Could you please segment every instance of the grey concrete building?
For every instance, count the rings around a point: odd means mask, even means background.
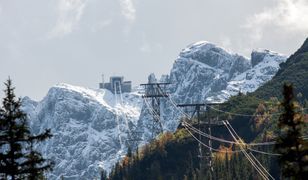
[[[124,93],[127,92],[131,92],[132,88],[132,82],[130,81],[124,81],[124,77],[122,76],[114,76],[110,77],[110,82],[106,83],[103,82],[99,84],[99,88],[102,89],[107,89],[111,91],[113,93],[119,94],[120,92]]]

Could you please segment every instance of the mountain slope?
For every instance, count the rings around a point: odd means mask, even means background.
[[[24,109],[28,114],[31,121],[31,127],[34,133],[42,132],[45,128],[50,128],[54,136],[51,140],[38,147],[44,154],[55,161],[55,167],[53,172],[49,175],[49,179],[60,179],[61,174],[66,179],[92,179],[99,176],[100,168],[108,169],[126,153],[126,141],[128,133],[127,123],[132,130],[136,124],[138,119],[141,106],[141,98],[139,94],[123,94],[123,102],[116,102],[116,98],[120,99],[120,97],[115,97],[111,92],[104,90],[95,90],[64,84],[60,84],[51,88],[45,98],[40,102],[36,102],[32,101],[28,98],[24,98],[23,103]]]
[[[268,131],[270,126],[275,126],[274,123],[279,116],[271,116],[267,113],[278,113],[269,111],[270,108],[277,109],[277,100],[271,103],[267,104],[270,97],[280,97],[282,86],[284,82],[293,83],[297,91],[303,93],[299,100],[307,99],[307,95],[308,91],[307,87],[308,75],[307,71],[308,59],[308,38],[301,48],[288,59],[281,67],[278,73],[269,81],[255,91],[246,95],[242,94],[232,97],[227,101],[227,105],[223,107],[223,111],[228,111],[232,118],[230,122],[235,130],[245,142],[249,142],[258,138],[271,141],[273,131]],[[136,155],[126,158],[118,168],[114,168],[111,175],[111,179],[124,179],[133,175],[139,179],[197,179],[200,174],[200,170],[198,166],[200,158],[193,158],[198,157],[198,152],[192,150],[188,151],[186,145],[192,141],[190,134],[183,134],[183,128],[173,133],[173,137],[166,140],[163,135],[157,140],[146,146],[139,152],[144,155]],[[214,179],[256,179],[260,178],[245,158],[238,153],[231,154],[221,152],[214,155],[214,170],[211,176]],[[278,179],[281,177],[275,157],[262,154],[255,156],[273,176]],[[211,129],[214,136],[226,139],[230,136],[228,132],[219,131],[219,127]],[[188,159],[185,155],[179,156],[167,156],[176,152],[178,155],[187,152],[192,153]],[[273,150],[269,147],[259,147],[258,149],[265,152],[270,152]],[[201,173],[201,179],[205,178],[209,179],[210,175],[205,171]],[[146,173],[135,171],[136,168],[140,168],[140,165]],[[167,148],[171,145],[178,148],[176,150]],[[214,144],[215,149],[224,143]],[[124,163],[131,160],[133,161],[128,166]],[[206,167],[209,162],[204,161],[202,165]],[[172,170],[166,170],[168,165],[172,166]],[[228,150],[228,146],[223,148],[224,151]],[[264,116],[250,116],[250,115],[266,115]],[[178,132],[183,135],[178,137]],[[182,163],[171,163],[179,161]],[[166,161],[170,163],[166,165]],[[262,122],[257,122],[261,119]]]
[[[286,57],[277,53],[266,50],[254,50],[251,54],[251,59],[227,51],[211,43],[202,41],[189,46],[182,51],[175,62],[171,71],[169,80],[172,84],[170,90],[176,100],[180,95],[183,103],[192,102],[197,102],[206,99],[209,101],[225,101],[231,96],[238,94],[240,90],[242,93],[252,92],[269,80],[274,76],[279,69],[279,64],[285,61]]]
[[[96,90],[64,84],[60,84],[51,88],[45,98],[39,102],[35,102],[28,98],[24,98],[23,105],[30,118],[32,130],[39,132],[46,128],[50,128],[54,134],[52,140],[37,148],[56,161],[56,167],[48,179],[59,179],[62,175],[67,179],[92,179],[98,176],[101,168],[108,171],[125,153],[129,144],[129,140],[134,133],[142,139],[141,144],[145,144],[152,140],[153,116],[150,111],[151,105],[147,106],[142,99],[140,94],[134,92],[115,96],[107,90]],[[279,70],[279,64],[285,60],[284,56],[265,50],[253,51],[251,59],[227,51],[211,43],[203,41],[190,45],[181,52],[170,71],[170,75],[162,77],[160,81],[173,83],[168,89],[174,102],[169,99],[162,100],[161,107],[161,120],[165,131],[175,131],[179,124],[181,113],[175,108],[173,103],[201,103],[208,101],[224,101],[241,91],[245,93],[253,91],[270,79]],[[152,82],[158,81],[153,74],[148,78]]]
[[[160,81],[172,83],[167,90],[170,94],[170,99],[161,99],[161,121],[165,131],[175,131],[179,124],[179,119],[183,116],[175,106],[175,104],[192,103],[219,102],[225,101],[232,96],[237,95],[240,91],[244,93],[252,92],[273,77],[279,69],[279,64],[285,61],[286,57],[268,50],[263,50],[253,51],[251,55],[251,59],[248,59],[243,56],[229,52],[211,43],[205,41],[201,41],[193,44],[182,50],[172,67],[170,75],[162,77]],[[151,139],[152,123],[151,113],[147,110],[148,107],[144,106],[138,125],[143,133],[143,138],[146,142]],[[148,78],[153,83],[158,81],[153,74]]]

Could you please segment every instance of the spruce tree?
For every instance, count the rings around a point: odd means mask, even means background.
[[[21,99],[15,97],[14,90],[12,86],[12,82],[9,78],[5,84],[6,89],[4,90],[5,94],[0,111],[0,177],[4,179],[38,179],[39,175],[40,177],[44,171],[51,169],[51,163],[43,158],[40,153],[34,150],[33,145],[34,144],[44,141],[46,139],[51,137],[50,130],[46,130],[45,133],[34,136],[30,134],[30,129],[27,122],[27,116],[21,109]]]
[[[5,178],[9,177],[13,180],[17,178],[22,178],[25,176],[21,172],[26,167],[21,166],[20,162],[25,160],[23,149],[24,144],[26,144],[26,140],[30,133],[26,125],[26,115],[20,109],[21,105],[21,101],[19,98],[17,101],[14,93],[14,88],[12,88],[11,80],[10,79],[5,83],[6,89],[4,90],[5,94],[5,98],[3,100],[3,104],[1,108],[0,122],[0,143],[1,147],[0,156],[0,174],[4,175]]]
[[[108,178],[108,177],[107,174],[108,176],[107,170],[106,172],[103,168],[101,171],[101,173],[100,180],[107,180]]]
[[[308,148],[307,144],[302,137],[303,133],[304,124],[303,117],[297,110],[296,103],[294,99],[293,89],[292,85],[285,84],[283,88],[283,95],[284,99],[281,104],[283,108],[284,112],[279,118],[278,126],[279,128],[279,133],[277,139],[276,138],[277,143],[275,146],[276,151],[282,155],[279,158],[279,163],[280,161],[283,176],[293,179],[304,180],[308,175]]]
[[[22,164],[26,166],[25,170],[23,172],[27,174],[28,174],[27,179],[31,180],[35,180],[39,178],[37,177],[43,177],[43,173],[46,171],[50,171],[52,169],[53,163],[53,162],[47,159],[43,158],[42,154],[39,152],[34,150],[34,145],[41,142],[46,140],[47,139],[52,137],[52,136],[49,129],[46,129],[44,133],[34,136],[33,135],[28,138],[27,141],[30,145],[28,154],[26,154],[26,161]]]

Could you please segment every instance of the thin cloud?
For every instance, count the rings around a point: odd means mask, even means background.
[[[83,14],[86,3],[86,0],[59,0],[58,3],[57,14],[58,12],[58,18],[55,26],[51,31],[49,34],[50,38],[62,36],[71,33],[80,20]]]
[[[139,49],[141,52],[146,53],[150,53],[152,51],[151,46],[148,41],[145,33],[142,33],[142,44],[140,48]]]
[[[120,0],[121,12],[124,17],[130,22],[134,22],[136,18],[136,9],[132,0]]]
[[[146,33],[142,32],[144,33],[140,33],[142,34],[142,38],[141,45],[139,48],[140,52],[147,54],[155,53],[159,53],[162,52],[163,48],[163,45],[161,43],[157,42],[149,42],[148,38],[147,37]]]
[[[108,19],[106,20],[105,20],[101,22],[99,22],[92,27],[91,31],[93,32],[97,32],[105,28],[110,26],[113,22],[113,21],[112,19]]]
[[[253,31],[251,37],[253,41],[258,41],[262,39],[267,28],[276,29],[279,31],[282,31],[290,33],[301,33],[308,34],[308,0],[276,0],[276,4],[274,7],[265,9],[264,11],[256,14],[248,18],[246,23],[243,27]]]

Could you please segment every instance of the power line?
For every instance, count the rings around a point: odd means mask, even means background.
[[[236,142],[232,141],[230,141],[219,138],[212,136],[201,131],[204,136],[208,138],[212,138],[214,140],[220,141],[226,143],[233,144],[237,144]],[[174,100],[169,96],[168,97],[168,98],[171,103],[181,114],[185,116],[189,119],[191,119],[190,115],[189,115],[186,113],[180,108],[176,105]],[[250,143],[246,145],[252,146],[256,146],[273,145],[277,143],[275,141],[271,141],[269,142],[254,143]],[[184,123],[188,123],[189,122],[183,121]]]
[[[268,116],[272,116],[281,115],[284,113],[274,113],[262,115],[258,114],[257,115],[251,114],[247,114],[235,113],[227,111],[220,110],[210,106],[208,107],[218,112],[221,112],[227,114],[236,116],[249,117],[257,117]],[[307,110],[308,108],[302,108],[302,110]]]
[[[277,115],[281,115],[281,113],[276,113],[264,115],[260,115],[246,114],[236,113],[220,110],[213,107],[208,107],[218,112],[226,113],[227,114],[236,116],[249,117],[256,117],[265,116],[272,115],[270,116]]]
[[[250,156],[249,158],[249,156],[245,150],[241,145],[240,147],[243,151],[243,153],[248,160],[257,171],[263,179],[267,179],[268,180],[268,179],[262,170],[260,169],[259,168],[251,158]],[[239,141],[237,139],[231,131],[230,129],[226,124],[225,122],[224,124],[228,130],[235,141]]]
[[[226,111],[223,111],[215,108],[211,106],[208,106],[212,109],[216,111],[225,113],[240,116],[255,117],[262,116],[262,115],[251,115],[235,113],[230,112]],[[189,119],[191,119],[191,117],[181,109],[178,106],[177,108],[176,102],[170,97],[172,96],[168,96],[168,98],[171,103],[181,114],[185,116]],[[274,145],[277,143],[274,141],[269,141],[269,142],[251,143],[250,143],[246,145],[253,146],[259,146],[270,145]],[[232,144],[236,144],[236,142],[232,141],[234,142],[230,141],[226,142],[226,140],[220,139],[220,141],[224,141],[224,142]],[[278,115],[282,113],[276,113],[274,114],[268,114],[271,115]],[[308,139],[308,134],[307,137],[303,136],[304,140]],[[212,136],[212,138],[213,138],[219,141],[217,137]],[[308,108],[303,108],[304,110]]]
[[[183,107],[181,108],[190,107],[194,107],[194,110],[192,116],[193,117],[195,113],[197,114],[198,126],[198,131],[201,132],[201,123],[200,112],[202,107],[210,106],[215,105],[220,105],[221,103],[217,104],[219,103],[197,103],[195,104],[180,104],[176,106],[179,107]],[[212,149],[212,139],[210,138],[208,138],[208,147],[209,147],[206,152],[207,156],[204,157],[207,157],[208,167],[210,171],[209,170],[210,180],[212,177],[213,169],[213,165],[212,156],[213,158]],[[214,124],[215,126],[220,125],[220,124],[217,117],[216,122],[212,122],[212,120],[210,116],[208,114],[207,119],[207,123],[204,124],[208,126],[207,127],[208,135],[211,136],[211,129]],[[199,142],[198,147],[199,147],[199,157],[203,157],[202,155],[203,151],[202,148],[202,144]],[[199,132],[199,141],[200,141],[202,142],[202,136]],[[202,161],[200,161],[200,170],[202,169],[201,167]],[[209,110],[206,111],[209,113]]]
[[[211,151],[213,150],[218,152],[222,152],[221,150],[213,148],[209,140],[209,145],[206,145],[206,144],[202,142],[200,134],[210,139],[228,143],[233,144],[239,145],[241,151],[252,165],[259,173],[262,178],[268,180],[269,178],[274,179],[274,178],[264,167],[258,160],[251,152],[247,153],[246,149],[242,147],[245,145],[246,148],[250,151],[268,155],[278,156],[281,154],[270,153],[257,150],[250,148],[249,146],[273,145],[277,143],[274,141],[271,142],[253,143],[248,144],[244,142],[236,132],[228,121],[227,121],[227,125],[224,121],[224,124],[227,128],[231,135],[235,141],[230,141],[212,136],[201,131],[200,128],[200,122],[198,117],[198,121],[199,129],[195,128],[187,122],[184,119],[182,123],[184,127],[193,138],[197,141],[198,141],[199,145],[202,145],[206,147]],[[275,113],[263,115],[255,115],[257,114],[252,115],[236,113],[229,112],[217,109],[211,106],[207,105],[205,106],[208,107],[216,111],[238,116],[254,117],[267,116],[281,115],[283,113]],[[185,116],[189,119],[191,119],[188,114],[181,110],[175,103],[171,98],[172,97],[168,96],[169,100],[173,106],[177,109]],[[190,129],[199,134],[199,139],[194,136],[192,132],[188,129]],[[195,104],[189,104],[191,105],[195,105],[196,108],[199,105]],[[185,104],[181,107],[188,106],[188,104]],[[200,107],[197,108],[200,110]],[[230,128],[228,126],[229,124]],[[236,139],[238,138],[239,140]]]
[[[205,147],[210,148],[215,151],[217,152],[234,153],[241,152],[241,150],[235,150],[229,151],[225,151],[211,147],[207,145],[204,145]],[[190,132],[192,132],[187,129],[190,129],[196,133],[199,133],[197,132],[193,129],[191,127],[190,128],[188,124],[183,124],[184,128]],[[198,140],[196,141],[200,142],[200,140],[195,138],[193,139]],[[194,135],[193,137],[195,137]]]
[[[129,127],[128,121],[125,113],[124,112],[124,117],[126,125],[126,127],[130,136],[131,136],[131,131]],[[124,100],[123,99],[121,86],[119,86],[119,90],[121,101],[122,107],[124,104]]]
[[[200,134],[205,137],[214,140],[225,143],[233,144],[238,145],[243,145],[243,143],[233,142],[235,141],[230,141],[219,138],[217,138],[213,136],[211,136],[201,131],[200,131],[192,126],[192,125],[185,121],[183,122],[183,126],[184,126],[188,128],[196,133]],[[248,147],[252,145],[250,144],[244,143],[245,145],[246,146],[247,146],[249,150],[263,154],[277,156],[281,155],[279,154],[269,153],[267,152],[256,150]],[[232,151],[235,152],[242,152],[240,151]]]
[[[243,143],[239,143],[234,141],[231,141],[220,138],[215,137],[205,133],[206,132],[200,131],[192,125],[186,121],[184,121],[183,120],[182,125],[187,127],[188,128],[198,134],[200,134],[205,137],[217,141],[224,143],[232,144],[237,145],[243,145]],[[281,154],[266,152],[258,150],[251,148],[251,146],[256,146],[273,145],[277,143],[274,141],[270,141],[272,142],[254,143],[244,143],[245,147],[247,147],[248,150],[258,153],[266,155],[276,156],[280,156]],[[308,137],[306,136],[302,136],[303,139],[306,140],[308,139]],[[236,152],[241,152],[239,151],[233,151]]]
[[[206,105],[204,104],[179,104],[181,105],[177,105],[177,107],[194,107],[194,109],[193,116],[196,112],[197,113],[198,127],[199,131],[201,127],[200,124],[200,113],[201,107],[203,107]],[[198,154],[199,152],[198,156],[201,158],[203,157],[202,145],[199,141],[198,146]],[[212,169],[211,164],[211,155],[212,157],[211,151],[212,147],[211,149],[211,143],[209,142],[208,146],[210,147],[209,150],[210,151],[209,154],[209,163],[210,169]],[[200,171],[202,168],[202,162],[200,159],[199,165]],[[199,139],[202,143],[202,137],[199,133]],[[210,175],[211,177],[211,172]]]
[[[231,141],[220,138],[218,138],[214,136],[208,134],[202,131],[200,131],[187,122],[185,121],[183,121],[182,124],[190,125],[191,129],[192,129],[197,133],[198,133],[207,138],[209,138],[213,140],[220,141],[218,142],[233,144],[238,145],[240,144],[234,141]],[[275,141],[271,142],[265,143],[267,142],[261,143],[244,143],[248,146],[257,146],[272,145],[276,143]]]
[[[248,148],[249,150],[254,152],[266,155],[275,156],[281,156],[281,154],[271,153],[266,152],[257,150],[250,148]]]
[[[165,98],[169,96],[166,91],[162,92],[164,91],[162,89],[166,90],[166,86],[170,84],[171,83],[148,83],[146,84],[141,84],[139,85],[144,86],[145,91],[143,96],[142,97],[143,99],[150,98],[151,100],[151,106],[153,110],[153,115],[152,134],[152,139],[154,139],[154,134],[155,124],[156,122],[159,126],[159,130],[162,134],[163,131],[163,127],[160,118],[161,113],[160,110],[160,100],[161,98]]]
[[[184,127],[187,131],[197,142],[201,144],[205,147],[213,150],[217,152],[224,153],[233,153],[242,152],[240,151],[226,151],[219,149],[214,148],[207,145],[201,141],[194,135],[193,134],[188,128],[190,128],[185,125],[184,126]]]
[[[142,139],[136,134],[140,134],[140,132],[136,131],[132,132],[132,131],[129,125],[127,114],[124,111],[123,117],[125,121],[126,127],[128,134],[126,141],[128,146],[129,146],[129,148],[133,149],[137,149],[137,147],[140,141],[142,141]],[[120,84],[119,86],[119,93],[121,101],[121,105],[125,107],[125,104],[123,98],[123,94],[122,89]]]
[[[116,117],[117,127],[119,142],[120,140],[121,149],[123,145],[122,140],[120,133],[120,125],[119,118],[117,112],[115,113]],[[117,95],[117,91],[116,84],[114,84],[114,91],[115,95],[114,93],[115,97],[115,104],[117,107],[118,102]]]
[[[175,108],[176,109],[183,115],[187,117],[189,119],[193,118],[185,112],[180,108],[178,107],[176,102],[172,99],[170,95],[167,97],[169,99],[169,103],[170,101],[171,103]],[[162,92],[159,88],[158,90],[162,93]]]
[[[258,160],[257,160],[251,153],[249,157],[249,155],[246,151],[241,145],[240,148],[242,149],[236,152],[243,152],[246,157],[253,166],[260,174],[264,179],[270,179],[264,174],[266,173],[267,174],[273,179],[274,179],[266,170]],[[184,127],[193,138],[201,144],[206,147],[210,149],[218,152],[233,153],[236,151],[224,151],[217,149],[216,149],[212,147],[207,145],[194,136],[188,128],[191,128],[186,124],[190,124],[188,123],[183,123]],[[235,137],[229,128],[226,126],[233,137],[236,141],[237,141]],[[241,140],[237,143],[240,144],[244,145],[247,143],[245,143]],[[231,128],[234,130],[232,127]],[[257,167],[260,166],[262,167]],[[264,172],[262,171],[265,171],[265,173]],[[257,162],[254,162],[255,161]]]
[[[264,179],[270,179],[265,175],[267,174],[270,178],[274,180],[274,179],[271,175],[264,167],[255,157],[252,153],[250,153],[248,154],[245,149],[244,149],[242,145],[240,145],[240,148],[245,151],[242,151],[247,159],[251,162],[252,166],[255,167],[255,168]],[[230,133],[234,140],[240,142],[244,145],[245,145],[244,141],[243,141],[233,128],[230,123],[226,120],[225,122],[224,120],[224,124]]]
[[[156,113],[147,100],[148,99],[144,99],[145,105],[146,103],[147,108],[150,112],[150,114],[156,118],[159,118],[159,115]]]

